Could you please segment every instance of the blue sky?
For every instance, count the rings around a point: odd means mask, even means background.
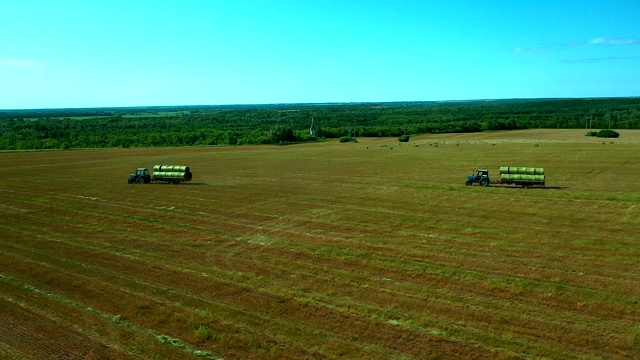
[[[454,1],[372,0],[368,1],[246,0],[186,0],[180,1],[92,0],[0,0],[0,109],[135,106],[408,101],[560,97],[611,97],[640,96],[640,0],[581,1]]]

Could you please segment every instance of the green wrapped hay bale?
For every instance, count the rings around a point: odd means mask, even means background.
[[[153,169],[155,173],[156,172],[179,172],[186,173],[190,172],[190,170],[189,166],[175,165],[154,165]]]
[[[528,175],[535,175],[535,168],[525,168],[525,174]]]
[[[535,169],[534,175],[544,175],[544,169],[542,168],[534,168],[534,171]]]
[[[505,174],[509,174],[509,167],[502,167],[501,165],[500,169],[500,173],[501,175]]]
[[[188,166],[172,165],[169,171],[174,172],[188,172]]]
[[[154,172],[152,176],[157,179],[181,179],[185,178],[185,173],[183,172]]]
[[[154,165],[153,169],[152,178],[155,181],[162,181],[172,183],[187,182],[192,180],[192,174],[190,170],[189,166],[177,165]]]

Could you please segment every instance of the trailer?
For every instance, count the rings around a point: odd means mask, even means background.
[[[128,181],[129,184],[140,183],[163,182],[165,183],[178,184],[182,182],[188,182],[192,180],[193,175],[190,171],[189,166],[175,165],[154,165],[151,175],[147,168],[138,168],[135,173],[131,175]]]
[[[489,176],[489,171],[484,169],[478,170],[476,174],[468,175],[466,185],[470,186],[476,183],[482,186],[489,186],[490,184],[509,185],[519,186],[525,188],[533,186],[545,186],[545,176],[543,168],[517,167],[500,167],[500,177],[496,180],[491,180]]]

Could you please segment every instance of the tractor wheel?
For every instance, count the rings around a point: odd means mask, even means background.
[[[471,186],[472,185],[472,181],[468,180],[469,181],[466,181],[465,185],[467,186]]]
[[[132,184],[133,183],[131,179],[128,179],[128,184]]]
[[[486,187],[489,185],[489,180],[487,179],[483,179],[481,180],[480,181],[480,185]]]
[[[138,180],[138,182],[142,184],[145,183],[145,179],[142,177],[141,176]]]

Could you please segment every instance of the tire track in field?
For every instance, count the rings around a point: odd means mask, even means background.
[[[155,266],[149,270],[149,264],[141,263],[137,265],[129,261],[125,274],[139,274],[135,277],[144,281],[155,279],[154,284],[164,284],[159,286],[165,286],[169,284],[176,288],[189,288],[180,292],[181,297],[194,297],[198,299],[212,299],[206,295],[211,287],[202,284],[202,280],[193,284],[182,281],[169,281],[176,276],[174,270],[169,268],[165,269],[161,266]],[[249,310],[252,314],[264,314],[259,316],[272,321],[269,308],[259,305],[266,301],[260,298],[272,299],[265,302],[270,303],[281,303],[290,301],[290,299],[271,294],[257,292],[252,288],[231,283],[223,283],[228,287],[236,288],[225,290],[221,295],[227,299],[222,302],[227,306],[236,303],[241,303],[243,311]],[[305,303],[299,303],[293,308],[305,310],[303,315],[291,309],[283,313],[281,309],[277,314],[282,318],[285,313],[297,319],[286,324],[297,323],[307,323],[307,317],[314,324],[312,327],[313,331],[328,331],[335,336],[334,332],[337,325],[333,326],[331,322],[325,323],[326,319],[321,313],[327,314],[335,313],[335,309],[324,308]],[[394,351],[407,352],[407,349],[397,347],[397,344],[386,341],[380,342],[383,338],[393,337],[394,333],[403,332],[407,330],[394,327],[392,331],[369,333],[360,331],[356,331],[353,338],[348,338],[337,341],[347,344],[355,343],[348,346],[364,346],[362,350],[384,345],[388,351]],[[340,322],[349,318],[353,319],[349,322],[354,326],[361,323],[369,323],[368,327],[388,327],[388,324],[373,322],[346,314],[340,315],[336,314],[329,317]],[[116,258],[108,260],[104,255],[92,263],[112,264],[109,268],[119,265],[122,270],[122,261]],[[460,349],[453,351],[453,341],[442,339],[439,346],[449,348],[448,352],[458,353]],[[146,269],[146,273],[152,272],[156,275],[146,274],[140,275],[141,271],[131,268],[132,264]],[[69,272],[57,267],[58,272],[63,272],[77,278],[76,272]],[[414,334],[413,337],[432,337],[432,334]],[[416,349],[408,352],[422,352],[427,349]],[[371,342],[366,337],[373,337],[379,339]],[[206,278],[206,282],[218,282],[217,280]],[[363,339],[355,334],[366,335]],[[356,345],[362,341],[366,344]],[[361,326],[357,325],[354,331]],[[237,294],[243,294],[239,298]]]
[[[452,253],[446,255],[447,259],[441,264],[449,264],[451,259],[455,258],[459,258],[459,263],[464,263],[469,261],[470,259],[469,258],[455,255]],[[295,236],[296,237],[300,234],[296,232],[289,232]],[[607,281],[611,281],[614,280],[612,277],[610,278],[603,278]],[[263,230],[267,230],[270,228],[260,227],[259,228],[259,229]],[[280,229],[271,229],[272,231],[276,230],[281,232],[284,230]],[[241,224],[243,226],[251,226],[253,225]],[[229,222],[225,220],[224,224],[228,224]],[[402,258],[406,255],[400,254]],[[326,236],[322,236],[324,240],[325,238],[326,240]]]
[[[112,359],[131,359],[135,358],[75,330],[64,322],[42,314],[33,312],[30,307],[18,303],[9,298],[4,294],[0,294],[0,335],[0,341],[15,352],[30,358],[45,358]]]
[[[229,223],[234,224],[241,226],[246,226],[253,227],[257,229],[276,232],[287,232],[292,235],[296,237],[300,234],[299,232],[291,231],[284,230],[280,228],[271,228],[263,226],[256,226],[249,224],[235,222],[231,222],[226,219],[223,219],[224,224],[228,225]],[[468,258],[464,256],[454,255],[452,251],[451,253],[447,255],[449,259],[449,261],[445,261],[445,263],[450,265],[450,259],[457,258],[459,259],[459,263],[463,263],[468,261]],[[305,233],[304,236],[319,236],[326,240],[328,236],[313,234]],[[605,281],[613,281],[613,276],[609,277],[600,277]],[[589,275],[589,277],[593,278],[593,275]],[[633,287],[629,287],[627,288],[633,289]],[[633,281],[630,282],[633,283]]]
[[[252,217],[241,222],[237,220],[230,220],[224,212],[220,220],[212,220],[218,221],[218,225],[210,219],[206,225],[215,228],[227,228],[231,225],[238,227],[237,231],[242,233],[246,232],[242,228],[249,228],[271,236],[275,234],[284,235],[291,239],[298,238],[302,236],[307,238],[312,237],[320,238],[323,242],[327,241],[344,243],[349,242],[362,245],[357,239],[348,239],[338,236],[346,231],[339,229],[330,232],[332,236],[325,234],[316,234],[287,229],[296,228],[296,224],[290,222],[284,226],[280,225],[276,227],[265,225],[256,225]],[[630,285],[636,283],[635,279],[628,280],[619,276],[619,272],[610,269],[611,275],[605,275],[609,268],[605,262],[600,269],[601,275],[593,274],[581,275],[582,279],[575,286],[584,286],[588,283],[589,279],[594,280],[600,279],[600,283],[610,287],[612,283],[626,282]],[[502,261],[502,263],[489,259],[484,259],[476,253],[471,254],[474,262],[484,262],[484,266],[476,266],[475,270],[479,270],[488,265],[496,270],[485,269],[485,271],[496,271],[505,264],[513,267],[513,257],[517,257],[517,253],[510,253],[511,262]],[[457,259],[458,266],[469,265],[469,257],[459,253],[458,249],[451,248],[450,250],[439,248],[438,251],[444,251],[447,260],[443,264],[451,265],[451,260]],[[531,256],[527,257],[523,254],[521,262],[526,266],[518,266],[514,269],[520,269],[518,273],[526,274],[531,268]],[[555,269],[541,270],[549,273],[547,280],[573,273],[564,272],[554,273]],[[400,249],[389,249],[400,257],[416,258],[417,254],[403,253]],[[177,215],[190,219],[192,214],[186,210],[177,211]],[[456,239],[448,238],[457,244],[461,243],[460,237]],[[422,261],[434,261],[433,256],[428,256]],[[567,260],[559,258],[559,264],[563,264]],[[634,289],[634,286],[622,286],[623,288]],[[512,273],[512,269],[507,272],[502,268],[504,274]],[[379,251],[373,248],[364,251]],[[571,270],[577,274],[574,266]],[[403,237],[402,242],[411,239],[403,240],[407,237]]]
[[[383,301],[387,301],[389,300],[385,300]],[[351,306],[354,304],[350,305]]]

